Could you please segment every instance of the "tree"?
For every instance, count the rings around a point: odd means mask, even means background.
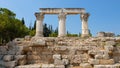
[[[49,35],[51,32],[49,28],[48,29],[46,22],[43,26],[43,33],[44,37],[49,37]]]
[[[2,41],[7,42],[17,37],[23,37],[28,34],[28,28],[24,25],[22,24],[21,20],[20,20],[15,17],[16,15],[16,14],[9,10],[5,8],[0,8],[0,43],[2,43],[4,42]]]
[[[22,20],[21,20],[23,25],[25,25],[25,22],[23,17]]]

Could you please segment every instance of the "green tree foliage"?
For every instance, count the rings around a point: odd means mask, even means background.
[[[50,32],[49,37],[57,37],[58,35],[58,27],[54,30],[52,28],[51,34]],[[51,25],[51,27],[52,27],[52,26]]]
[[[7,42],[17,37],[23,37],[28,34],[28,30],[26,26],[22,24],[24,23],[20,22],[22,21],[20,20],[16,18],[15,19],[16,14],[9,10],[5,8],[0,8],[0,43],[2,43],[4,42],[2,41]]]
[[[67,31],[67,37],[78,37],[78,34],[72,34],[68,32],[70,31]]]
[[[32,28],[31,24],[30,22],[29,31],[29,35],[31,36],[35,36],[35,32],[36,26],[36,22],[35,20],[34,25]]]

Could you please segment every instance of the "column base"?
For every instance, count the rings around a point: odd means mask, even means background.
[[[36,31],[35,37],[43,37],[43,32],[41,31]]]
[[[88,34],[82,34],[81,37],[86,38],[91,36]]]
[[[35,35],[35,37],[43,37],[43,35]]]

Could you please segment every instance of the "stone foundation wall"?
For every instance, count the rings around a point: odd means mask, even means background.
[[[88,38],[70,37],[55,37],[57,38],[49,37],[42,37],[38,38],[32,37],[34,38],[26,37],[24,38],[17,38],[4,46],[0,46],[0,66],[4,67],[13,68],[34,68],[32,67],[39,68],[119,68],[120,66],[120,37],[94,37]]]

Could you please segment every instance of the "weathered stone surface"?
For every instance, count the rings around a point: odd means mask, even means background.
[[[53,68],[65,68],[65,66],[63,65],[55,65],[55,67]]]
[[[4,55],[8,53],[7,52],[8,46],[0,46],[0,55]]]
[[[23,38],[27,41],[30,41],[31,37],[32,36],[25,36],[25,38]]]
[[[97,37],[105,37],[105,32],[98,32],[97,35]]]
[[[3,58],[4,61],[9,62],[7,61],[12,61],[13,59],[13,55],[5,55]]]
[[[17,64],[17,62],[15,61],[3,62],[5,61],[0,61],[0,65],[5,66],[7,68],[14,68]]]
[[[62,59],[63,66],[64,65],[68,65],[69,64],[69,60],[67,59]]]
[[[89,49],[88,54],[95,55],[97,54],[97,51],[95,50],[90,50]]]
[[[28,65],[24,65],[14,67],[16,68],[41,68],[42,64],[30,64]]]
[[[54,64],[57,65],[62,65],[63,63],[63,61],[59,59],[54,59]]]
[[[106,45],[108,46],[112,46],[116,44],[115,41],[106,41]]]
[[[59,54],[54,54],[53,57],[53,59],[57,59],[61,60],[61,55]]]
[[[97,65],[99,64],[99,60],[97,59],[89,59],[88,61],[90,64]]]
[[[95,59],[103,59],[103,55],[95,55]]]
[[[103,59],[107,59],[105,60],[110,59],[109,55],[108,54],[104,54],[103,57]]]
[[[38,38],[40,39],[35,39],[32,41],[31,42],[31,46],[45,46],[46,44],[45,40]]]
[[[117,64],[113,65],[95,65],[94,68],[119,68],[120,66],[120,64]]]
[[[87,63],[84,63],[80,64],[81,68],[93,68],[91,64]]]
[[[99,62],[99,64],[106,65],[114,64],[114,60],[112,59],[107,60],[103,59],[100,59]]]
[[[21,67],[17,66],[17,67],[22,68],[20,67],[31,68],[33,67],[38,68],[42,67],[42,65],[43,64],[44,68],[46,66],[49,68],[49,67],[54,68],[57,66],[55,65],[59,66],[61,65],[67,68],[69,68],[71,66],[75,67],[78,66],[78,68],[81,67],[89,68],[90,65],[94,66],[93,67],[97,65],[102,65],[97,67],[97,68],[102,67],[110,68],[110,66],[116,67],[116,66],[120,67],[118,66],[120,65],[112,65],[120,62],[120,48],[119,44],[120,42],[114,38],[108,37],[96,37],[94,40],[94,37],[91,41],[91,38],[86,39],[65,37],[61,38],[46,38],[39,37],[35,40],[40,39],[40,40],[45,41],[45,46],[43,45],[35,45],[31,44],[35,39],[34,40],[32,39],[29,41],[25,40],[12,41],[8,44],[5,46],[0,46],[0,60],[4,60],[4,56],[9,55],[15,56],[14,57],[14,59],[8,59],[4,61],[0,62],[0,64],[6,65],[5,64],[5,63],[15,61],[17,61],[17,65],[21,65]],[[64,43],[68,45],[59,45],[58,42],[66,42]],[[37,64],[39,65],[31,65],[29,64]],[[43,63],[41,64],[39,64],[39,63]],[[50,45],[48,44],[51,43]],[[29,65],[24,65],[27,64]],[[39,41],[38,43],[40,43]]]
[[[18,65],[25,65],[27,63],[26,56],[27,55],[16,55],[15,57],[15,61],[16,59],[18,61]]]
[[[62,55],[62,59],[68,59],[68,55]]]

